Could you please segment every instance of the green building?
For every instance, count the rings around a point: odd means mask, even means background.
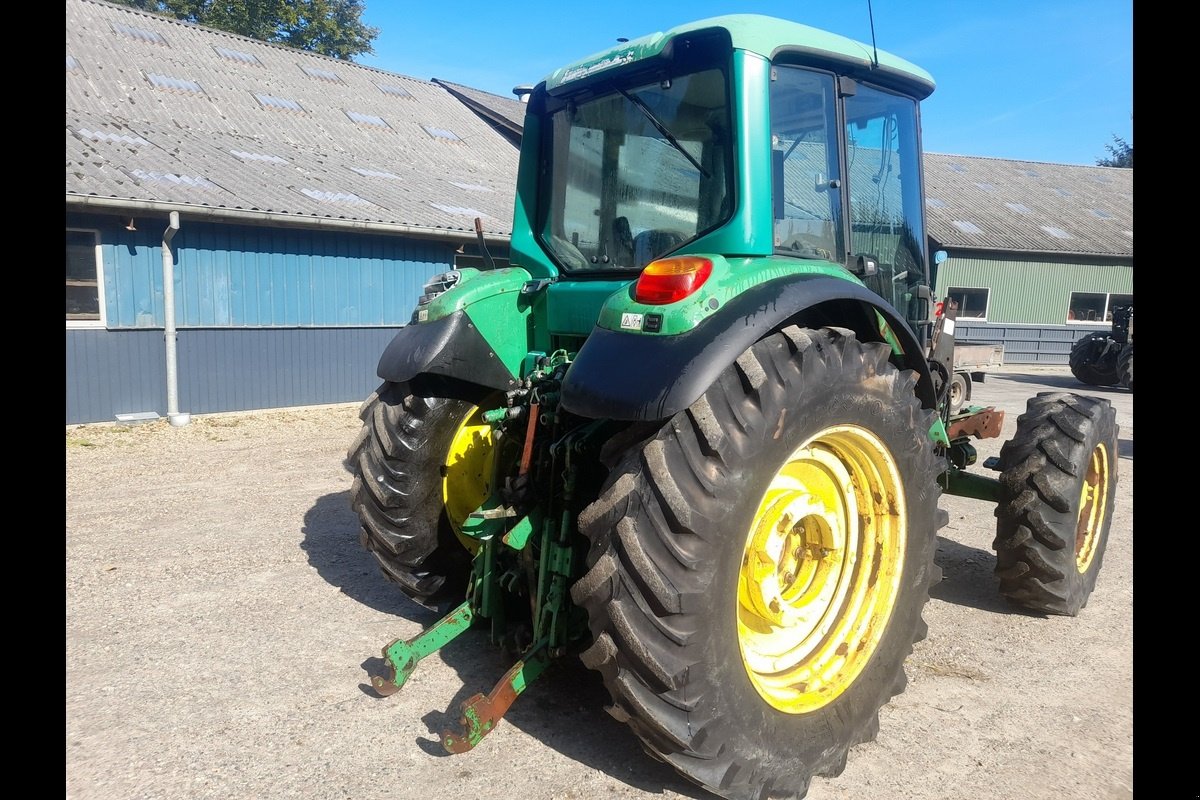
[[[953,297],[959,304],[958,339],[1004,343],[1007,363],[1066,364],[1072,343],[1083,335],[1110,327],[1112,308],[1133,301],[1132,169],[1058,164],[926,153],[924,160],[927,220],[931,250],[947,250],[948,258],[934,269],[936,297]]]

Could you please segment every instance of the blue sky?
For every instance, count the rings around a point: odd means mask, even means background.
[[[1115,135],[1133,143],[1133,13],[1131,0],[1012,0],[1003,3],[960,0],[872,0],[877,46],[919,65],[932,74],[939,87],[922,107],[925,148],[929,152],[1075,164],[1094,164]],[[398,2],[367,0],[363,21],[380,29],[373,55],[357,58],[360,63],[422,79],[440,78],[509,97],[514,85],[537,82],[558,67],[608,47],[620,37],[632,38],[694,20],[727,13],[758,13],[785,18],[870,43],[871,29],[866,0],[811,2],[658,2],[647,0],[485,2]]]

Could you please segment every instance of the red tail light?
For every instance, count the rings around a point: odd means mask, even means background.
[[[685,298],[697,291],[705,282],[711,274],[713,265],[710,259],[690,256],[678,256],[654,261],[646,266],[636,282],[634,293],[635,300],[640,303],[654,305],[665,305]]]
[[[934,318],[936,319],[942,317],[944,312],[944,301],[940,301],[936,303],[934,310]]]

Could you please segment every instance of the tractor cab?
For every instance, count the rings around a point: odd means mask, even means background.
[[[578,304],[584,295],[595,304],[639,276],[647,291],[634,291],[651,306],[679,303],[703,282],[693,270],[712,269],[680,256],[720,257],[731,275],[725,300],[748,285],[816,270],[864,284],[919,330],[930,311],[919,288],[928,285],[923,212],[918,103],[934,86],[922,70],[881,52],[877,58],[852,41],[798,24],[741,15],[714,19],[625,43],[553,73],[531,95],[523,141],[512,259],[539,277],[603,283],[607,290],[550,292]],[[564,334],[586,335],[601,313],[597,306],[589,313],[551,314],[551,319],[587,320],[584,330],[559,330]]]

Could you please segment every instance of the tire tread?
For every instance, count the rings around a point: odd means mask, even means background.
[[[612,716],[627,723],[654,757],[672,764],[682,776],[726,798],[803,797],[811,775],[783,773],[765,754],[735,753],[729,748],[729,719],[709,706],[693,676],[688,646],[717,566],[709,555],[715,545],[705,524],[722,510],[712,482],[729,470],[730,451],[744,459],[754,431],[779,431],[789,421],[777,411],[767,420],[764,409],[780,407],[788,392],[802,381],[824,382],[828,373],[848,368],[870,380],[887,372],[890,397],[879,401],[909,408],[911,428],[924,432],[933,421],[934,412],[922,409],[915,397],[916,374],[895,371],[889,364],[890,349],[885,343],[860,343],[849,329],[810,330],[790,327],[755,344],[724,373],[692,407],[661,428],[656,436],[620,459],[604,491],[578,518],[580,531],[590,540],[589,569],[571,589],[573,599],[589,613],[594,643],[581,655],[585,664],[601,673],[613,699]],[[811,774],[840,775],[850,746],[873,739],[879,729],[877,710],[812,765]],[[936,509],[938,461],[923,435],[914,439],[909,457],[920,467],[918,496]],[[937,576],[933,513],[927,542],[923,542],[918,590],[922,607]],[[907,679],[901,662],[885,687],[889,697],[903,691]],[[928,631],[918,611],[907,650]]]
[[[1047,614],[1074,616],[1085,606],[1096,582],[1111,521],[1117,474],[1117,427],[1113,407],[1107,400],[1060,392],[1044,392],[1028,400],[1026,412],[1018,418],[1015,436],[1001,447],[1000,501],[996,507],[997,532],[993,545],[997,558],[995,570],[1001,595],[1016,606]],[[1075,564],[1075,530],[1082,486],[1093,449],[1103,443],[1108,455],[1109,495],[1105,500],[1106,516],[1100,523],[1095,553],[1086,573],[1080,575]]]

